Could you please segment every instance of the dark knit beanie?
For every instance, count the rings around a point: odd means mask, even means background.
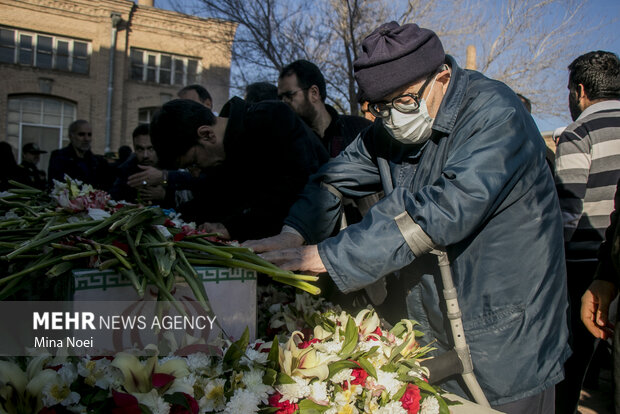
[[[401,26],[393,21],[382,25],[365,38],[362,44],[362,54],[354,63],[355,77],[360,89],[359,95],[360,101],[376,102],[406,85],[419,80],[436,70],[445,60],[445,53],[442,45],[438,37],[433,31],[422,28],[415,24],[406,24]]]

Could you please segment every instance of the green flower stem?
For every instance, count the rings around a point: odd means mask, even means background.
[[[203,265],[212,265],[214,264],[227,267],[233,267],[244,268],[257,271],[257,272],[265,274],[272,277],[278,277],[289,280],[289,279],[315,281],[319,278],[316,276],[295,274],[285,270],[269,268],[237,259],[221,259],[217,258],[211,259],[201,259],[191,258],[187,260],[192,264]]]
[[[99,253],[95,250],[91,250],[89,251],[85,251],[78,253],[62,256],[62,259],[67,261],[69,260],[73,260],[86,257],[94,256],[98,254]]]
[[[85,227],[90,227],[101,223],[105,220],[94,220],[92,221],[84,221],[69,223],[57,224],[59,225],[52,226],[48,229],[51,231],[63,230],[68,229],[79,229]]]
[[[10,260],[16,256],[38,247],[49,244],[52,241],[63,237],[72,233],[76,231],[76,229],[70,229],[63,231],[57,232],[43,238],[33,241],[28,242],[20,247],[16,249],[12,252],[3,257],[7,260]]]
[[[20,277],[32,272],[42,269],[48,268],[53,266],[63,261],[61,257],[56,257],[47,261],[43,261],[37,264],[18,272],[0,279],[0,286],[12,280]]]
[[[282,283],[290,285],[314,295],[320,294],[321,290],[317,287],[310,284],[306,282],[284,278],[277,277],[273,277],[273,280]]]
[[[132,265],[120,254],[114,249],[112,248],[115,246],[107,245],[102,245],[102,247],[112,253],[119,262],[129,270],[133,269],[132,268]]]
[[[229,253],[219,250],[219,248],[212,246],[208,246],[198,243],[182,241],[175,242],[176,246],[183,248],[196,250],[201,251],[208,253],[227,259],[232,259],[233,255]]]
[[[145,289],[139,280],[138,276],[136,275],[134,271],[130,269],[126,269],[120,266],[117,270],[126,278],[131,282],[133,286],[136,290],[140,298],[144,298]]]

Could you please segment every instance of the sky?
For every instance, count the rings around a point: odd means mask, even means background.
[[[598,29],[594,32],[588,34],[583,40],[584,42],[583,49],[579,54],[588,52],[594,50],[604,50],[613,52],[620,55],[620,0],[588,0],[585,10],[587,21],[591,21],[593,25],[600,24],[601,21],[606,21],[615,20],[614,24],[607,24]],[[548,131],[552,131],[558,127],[565,126],[572,122],[568,109],[568,92],[566,89],[566,110],[563,116],[543,119],[536,116],[536,107],[533,108],[534,116],[539,128],[543,132]],[[196,0],[154,0],[156,7],[167,9],[172,9],[171,4],[174,4],[175,1],[183,6],[196,3]],[[566,62],[558,62],[558,64],[564,71],[564,76],[566,76],[566,84],[568,79],[568,71],[566,68],[571,61],[579,55],[567,57]],[[490,7],[498,7],[502,5],[503,0],[487,0]]]
[[[616,20],[614,25],[606,25],[588,36],[584,41],[584,49],[580,53],[584,53],[595,50],[606,50],[620,55],[620,0],[589,0],[585,13],[587,13],[588,18],[593,24],[610,18]],[[572,122],[568,109],[568,89],[566,89],[566,110],[564,116],[558,118],[544,119],[538,119],[534,113],[534,117],[541,131],[551,131],[558,127],[565,126]],[[567,58],[566,62],[559,63],[565,69],[576,56]],[[568,72],[567,68],[565,72],[566,78],[566,85],[568,81]]]

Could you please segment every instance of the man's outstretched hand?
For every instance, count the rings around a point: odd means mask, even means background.
[[[259,253],[261,257],[285,270],[298,271],[317,274],[326,272],[326,269],[319,255],[317,245],[303,246],[304,240],[299,234],[284,232],[274,236],[258,240],[245,241],[241,246],[250,248]]]
[[[614,325],[608,319],[609,310],[610,304],[616,295],[616,289],[613,283],[602,280],[594,280],[586,292],[582,297],[581,314],[582,321],[588,330],[597,338],[605,339],[610,338],[613,334]]]

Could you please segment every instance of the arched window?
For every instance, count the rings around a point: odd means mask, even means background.
[[[50,152],[60,148],[68,143],[68,125],[76,119],[76,105],[69,101],[57,98],[32,95],[21,95],[17,96],[9,96],[8,100],[7,127],[7,141],[15,145],[18,150],[18,162],[21,162],[23,145],[30,142],[36,143],[41,149],[48,152],[42,155],[38,167],[46,172],[48,165]]]

